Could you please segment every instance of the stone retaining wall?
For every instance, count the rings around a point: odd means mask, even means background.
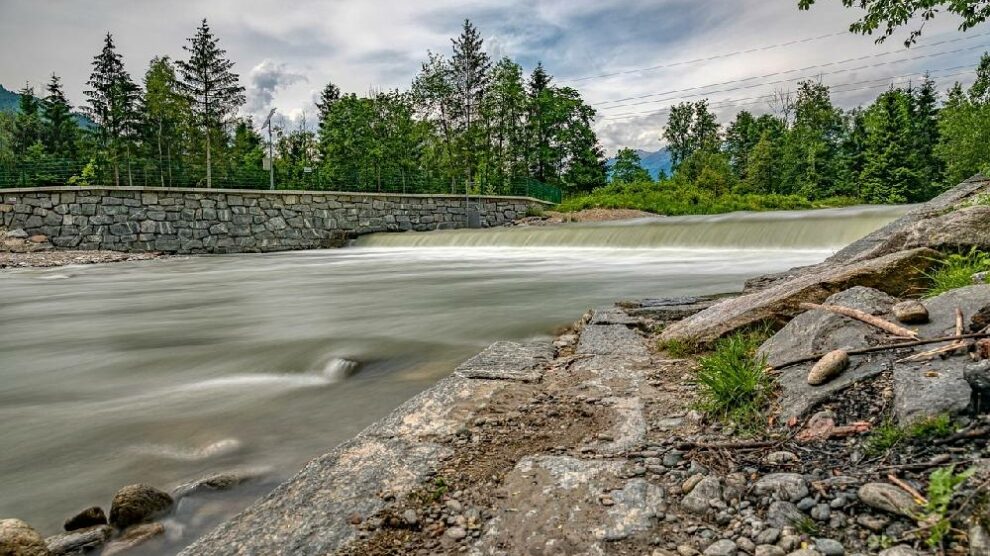
[[[339,246],[350,238],[369,233],[462,228],[470,223],[484,227],[498,226],[524,215],[529,207],[547,205],[539,200],[520,197],[485,197],[467,202],[463,196],[338,193],[334,192],[179,189],[127,187],[111,188],[54,187],[0,190],[0,226],[10,230],[22,229],[30,235],[45,235],[55,247],[87,250],[154,251],[173,253],[219,253],[275,251]],[[477,212],[477,220],[468,215]]]

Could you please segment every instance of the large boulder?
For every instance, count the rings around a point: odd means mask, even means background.
[[[51,553],[47,547],[44,540],[39,533],[26,523],[17,519],[2,519],[0,523],[0,555],[7,556],[51,556]]]
[[[893,233],[884,241],[875,247],[857,255],[853,260],[863,260],[899,251],[921,247],[926,247],[942,251],[967,251],[972,248],[990,249],[990,206],[978,205],[952,211],[937,217],[920,220]]]
[[[173,498],[167,493],[145,484],[135,484],[123,487],[115,495],[112,501],[109,518],[110,524],[120,530],[152,519],[157,516],[167,512],[173,507]]]
[[[800,303],[820,303],[835,293],[857,286],[873,287],[895,296],[918,290],[925,282],[924,273],[932,267],[939,255],[933,250],[921,248],[891,254],[886,256],[850,264],[825,268],[819,273],[806,274],[753,293],[726,300],[666,328],[661,335],[661,341],[681,341],[706,344],[738,330],[770,321],[785,322],[801,312]]]

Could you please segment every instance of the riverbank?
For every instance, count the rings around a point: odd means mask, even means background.
[[[166,256],[158,252],[130,253],[101,250],[64,250],[53,248],[48,237],[43,235],[30,236],[21,229],[9,230],[0,229],[0,269],[11,268],[46,268],[73,265],[85,265],[156,259]]]
[[[858,355],[847,373],[820,389],[805,382],[810,366],[785,365],[790,358],[839,347],[892,342],[869,326],[822,310],[798,310],[800,301],[850,306],[893,321],[895,297],[916,294],[938,253],[918,248],[918,241],[946,249],[974,246],[986,249],[986,209],[966,209],[967,200],[987,189],[990,183],[978,180],[966,184],[848,248],[825,264],[756,282],[750,293],[725,299],[652,300],[596,310],[552,343],[498,343],[461,366],[454,374],[332,452],[316,460],[273,493],[186,550],[184,554],[359,554],[516,553],[806,556],[854,554],[986,554],[986,524],[979,518],[990,475],[982,363],[971,369],[969,356],[950,357],[935,371],[919,345],[890,351],[895,356]],[[730,334],[768,319],[795,320],[763,342],[760,352],[777,365],[764,428],[755,429],[701,410],[706,392],[696,379],[699,367],[713,363],[687,339]],[[917,332],[926,338],[956,328],[955,308],[976,320],[990,304],[990,286],[972,286],[926,302],[931,324]],[[922,361],[892,372],[895,361],[913,355]],[[930,419],[943,423],[920,432],[912,427]]]

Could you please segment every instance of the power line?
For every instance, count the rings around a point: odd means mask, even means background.
[[[831,94],[841,94],[879,88],[898,83],[908,82],[908,77],[926,75],[922,72],[899,76],[833,85],[835,88],[873,82],[884,81],[876,85],[867,86],[844,90],[829,89]],[[736,99],[728,99],[711,104],[709,108],[719,108],[735,106],[747,106],[759,104],[774,97],[774,94]],[[656,111],[636,112],[602,116],[601,120],[615,121],[632,119],[638,117],[648,117],[669,112],[673,107],[667,107]],[[964,71],[938,76],[937,79],[942,80],[952,77],[974,73],[976,70],[967,65],[941,69],[936,71],[949,71],[964,68],[969,68]],[[751,101],[756,101],[743,103],[739,101]]]
[[[796,81],[819,78],[824,76],[888,66],[894,64],[941,56],[975,50],[988,48],[990,45],[977,45],[972,47],[950,51],[931,54],[889,62],[883,62],[838,70],[797,77],[768,81],[711,91],[704,91],[690,94],[623,104],[600,108],[598,110],[609,110],[667,102],[674,100],[683,99],[714,94],[762,87]],[[702,89],[707,87],[691,87],[680,91],[689,91]],[[658,93],[646,97],[659,96],[666,93]]]
[[[915,51],[925,48],[929,48],[946,44],[954,43],[990,35],[990,32],[970,35],[954,39],[949,39],[930,44],[902,50],[880,53],[837,61],[780,71],[771,73],[681,89],[664,91],[592,103],[593,106],[617,103],[697,90],[759,79],[764,79],[793,73],[818,69],[848,63],[877,58],[910,50]],[[896,63],[950,54],[987,47],[986,45],[972,47],[908,58],[890,63]],[[850,69],[840,70],[825,73],[831,74],[873,67],[868,65]],[[603,107],[602,109],[615,108],[614,107]]]
[[[802,39],[798,39],[785,42],[758,47],[740,51],[729,52],[706,57],[669,63],[602,74],[572,78],[560,79],[561,83],[583,81],[629,74],[670,68],[685,65],[707,62],[747,54],[755,53],[793,45],[811,42],[828,38],[847,35],[847,32],[838,32]]]

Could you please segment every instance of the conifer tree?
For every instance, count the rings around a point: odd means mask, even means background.
[[[51,155],[61,159],[75,159],[77,152],[78,125],[75,121],[59,77],[53,74],[49,83],[46,88],[46,95],[42,102],[43,110],[43,139],[47,152]]]
[[[13,150],[18,156],[26,156],[30,148],[42,141],[42,124],[40,114],[40,108],[38,100],[34,95],[34,88],[28,84],[19,91],[18,111],[14,119]]]
[[[321,92],[319,99],[317,99],[316,104],[318,111],[318,117],[321,125],[332,105],[341,98],[341,92],[338,86],[331,82],[329,82]]]
[[[88,114],[97,126],[99,144],[106,153],[113,168],[115,185],[120,185],[120,157],[129,153],[127,142],[133,135],[137,124],[137,103],[139,96],[139,90],[124,67],[122,57],[116,51],[112,36],[109,32],[105,38],[103,50],[93,59],[93,70],[87,84],[90,88],[84,92],[89,100]]]
[[[453,54],[451,61],[451,74],[456,95],[455,114],[461,147],[460,151],[463,168],[468,186],[472,183],[478,162],[477,155],[482,139],[481,132],[480,109],[489,84],[491,63],[489,58],[483,47],[483,41],[478,31],[469,20],[465,20],[461,34],[452,40]]]
[[[552,107],[551,77],[540,62],[533,71],[527,84],[529,99],[529,114],[528,129],[531,161],[530,166],[530,172],[536,179],[546,182],[553,176],[553,170],[551,164],[552,156],[549,139],[548,121],[551,117]]]
[[[205,138],[206,185],[212,188],[212,150],[214,135],[222,131],[222,127],[245,101],[244,88],[239,83],[239,76],[231,71],[234,63],[225,57],[226,51],[219,47],[219,39],[214,36],[204,18],[195,35],[188,39],[189,44],[183,47],[189,54],[189,60],[179,60],[178,65],[182,78],[181,83],[183,89],[190,98],[195,121]]]

